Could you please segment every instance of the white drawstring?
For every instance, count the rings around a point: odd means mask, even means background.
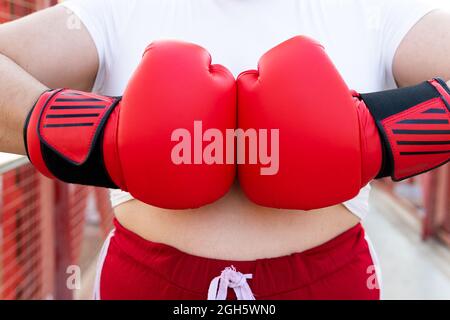
[[[247,282],[247,279],[252,279],[253,274],[247,274],[245,275],[239,272],[237,272],[234,266],[231,266],[222,271],[220,276],[217,277],[212,280],[208,292],[208,300],[226,300],[228,288],[232,288],[234,291],[238,300],[256,300]]]

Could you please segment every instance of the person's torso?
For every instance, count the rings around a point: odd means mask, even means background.
[[[108,30],[115,35],[109,38],[110,56],[104,59],[107,66],[102,66],[94,90],[111,95],[120,95],[147,46],[153,41],[163,39],[174,39],[192,42],[202,46],[211,53],[213,63],[224,64],[236,77],[245,70],[257,68],[258,60],[262,54],[279,43],[296,35],[306,35],[322,43],[350,87],[362,91],[381,90],[385,81],[385,69],[381,64],[376,21],[367,22],[372,12],[367,5],[363,6],[360,1],[304,1],[292,0],[278,1],[256,0],[204,0],[156,0],[152,1],[128,1],[126,6],[114,8],[114,25]],[[360,221],[342,206],[317,211],[312,214],[289,212],[257,207],[244,200],[239,188],[234,188],[225,198],[210,206],[190,212],[170,213],[132,201],[117,208],[117,217],[122,224],[147,239],[172,245],[184,251],[217,258],[248,259],[273,256],[301,251],[321,244],[350,228]],[[361,217],[366,214],[368,197],[367,190],[350,202],[353,213]],[[230,248],[240,245],[240,254],[236,256],[236,251],[230,252]],[[256,250],[253,239],[259,239],[258,247],[264,249]],[[225,247],[219,243],[229,243]]]

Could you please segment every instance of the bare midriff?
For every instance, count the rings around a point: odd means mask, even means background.
[[[225,197],[214,203],[201,208],[179,211],[156,208],[134,200],[119,205],[115,210],[117,220],[123,226],[146,240],[171,246],[191,255],[223,260],[246,261],[284,256],[314,248],[331,240],[359,223],[360,219],[342,205],[311,211],[283,210],[261,207],[250,202],[236,183]]]

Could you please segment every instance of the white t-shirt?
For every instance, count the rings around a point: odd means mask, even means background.
[[[93,91],[107,95],[121,95],[132,73],[140,61],[143,51],[148,44],[157,39],[178,39],[195,43],[204,47],[212,54],[213,62],[225,65],[236,76],[244,70],[256,68],[259,57],[275,45],[296,35],[307,35],[322,43],[350,87],[361,92],[375,91],[395,87],[392,71],[393,57],[403,37],[420,18],[437,7],[438,3],[426,0],[235,0],[71,0],[62,3],[79,17],[89,31],[97,47],[100,65]],[[368,213],[368,200],[370,187],[364,187],[358,197],[345,204],[353,213],[362,218]],[[111,199],[113,207],[132,198],[128,193],[113,190]],[[71,27],[76,26],[74,19],[70,19]]]

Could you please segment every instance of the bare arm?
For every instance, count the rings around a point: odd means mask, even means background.
[[[81,23],[78,28],[70,28],[69,19],[73,18],[72,14],[62,7],[55,7],[37,13],[19,20],[6,24],[0,25],[0,152],[25,154],[22,134],[23,126],[28,112],[41,93],[49,87],[53,88],[66,87],[83,90],[91,90],[98,68],[98,57],[94,43],[85,27]]]
[[[420,20],[407,35],[398,48],[394,61],[393,70],[395,78],[399,86],[406,86],[416,84],[422,81],[438,76],[442,77],[446,80],[450,79],[450,13],[443,11],[433,11]]]

